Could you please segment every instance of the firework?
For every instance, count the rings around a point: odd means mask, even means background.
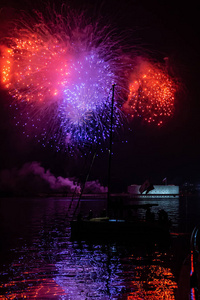
[[[1,49],[1,84],[7,89],[14,100],[14,106],[20,111],[18,120],[16,124],[23,123],[24,131],[30,133],[30,128],[34,128],[34,134],[42,140],[44,144],[52,141],[56,143],[58,149],[63,146],[76,147],[86,143],[96,143],[107,138],[109,130],[110,116],[111,89],[113,84],[117,84],[116,92],[117,98],[121,100],[121,94],[124,87],[125,70],[126,66],[122,63],[124,56],[112,36],[112,32],[106,27],[100,27],[98,23],[89,21],[86,23],[83,15],[75,15],[70,12],[66,18],[55,13],[49,22],[41,14],[37,14],[35,18],[23,17],[16,23],[13,31],[4,40],[4,45]],[[114,127],[120,126],[120,114],[119,103],[115,100],[114,107]]]
[[[163,122],[166,119],[173,115],[174,111],[174,103],[176,88],[174,81],[170,77],[165,69],[159,65],[146,61],[142,60],[135,69],[131,77],[131,82],[129,86],[129,91],[128,100],[124,103],[123,108],[131,117],[141,117],[145,121],[149,123],[154,123],[160,126]]]

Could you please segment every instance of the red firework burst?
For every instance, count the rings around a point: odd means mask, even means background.
[[[139,63],[131,77],[131,82],[129,85],[129,93],[128,100],[124,103],[123,109],[132,117],[141,117],[145,121],[149,123],[154,123],[160,126],[165,119],[173,115],[174,111],[174,104],[176,88],[176,84],[175,83],[164,68],[146,61],[143,61]]]

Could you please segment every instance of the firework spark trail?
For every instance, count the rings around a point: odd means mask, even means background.
[[[176,86],[175,82],[171,79],[167,72],[164,68],[153,63],[147,61],[141,60],[138,65],[135,69],[132,75],[132,79],[129,88],[129,94],[127,102],[124,103],[123,108],[131,117],[141,117],[145,121],[149,123],[154,123],[160,126],[163,122],[166,119],[173,115],[174,111],[174,102],[175,98]]]
[[[58,144],[58,148],[69,145],[79,145],[98,141],[100,136],[105,141],[109,130],[110,100],[109,95],[112,84],[116,83],[118,87],[116,91],[119,98],[124,82],[126,65],[122,63],[124,57],[107,27],[99,27],[98,23],[85,23],[83,15],[64,18],[54,12],[54,19],[47,23],[41,14],[37,14],[37,18],[28,20],[23,17],[16,25],[9,37],[5,39],[5,44],[1,49],[2,54],[1,62],[2,76],[1,81],[3,85],[14,99],[16,109],[20,108],[20,122],[24,122],[23,126],[38,128],[43,140],[48,142],[52,140]],[[115,126],[119,126],[120,118],[120,111],[115,101]]]
[[[1,84],[7,89],[14,100],[13,102],[18,112],[15,117],[17,125],[22,124],[25,135],[34,134],[43,145],[49,144],[59,150],[63,148],[78,148],[88,144],[97,143],[106,140],[109,134],[110,119],[111,87],[116,83],[114,110],[114,128],[120,127],[124,113],[133,117],[138,116],[150,123],[161,125],[163,121],[173,114],[176,86],[164,68],[154,63],[144,60],[139,61],[130,53],[125,55],[119,39],[115,39],[115,33],[106,26],[102,26],[98,21],[86,21],[83,13],[79,14],[70,11],[64,16],[53,11],[52,15],[45,19],[41,13],[36,13],[35,17],[24,15],[15,24],[14,28],[3,40],[1,48]]]

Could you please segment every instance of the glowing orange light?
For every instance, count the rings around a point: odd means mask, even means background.
[[[174,290],[177,289],[177,285],[172,274],[170,269],[166,268],[156,265],[147,266],[148,270],[148,274],[146,279],[141,280],[140,271],[141,271],[140,267],[137,267],[135,279],[131,283],[129,289],[133,290],[133,291],[123,295],[123,296],[127,297],[122,299],[135,300],[161,300],[166,299],[171,300],[175,300]],[[138,275],[136,274],[138,270]]]
[[[63,53],[61,43],[59,46],[59,50],[54,48],[56,44],[58,44],[57,40],[47,32],[44,33],[49,36],[48,47],[46,47],[45,42],[40,38],[41,32],[36,33],[28,37],[29,31],[20,32],[21,39],[12,37],[12,46],[9,48],[3,47],[0,49],[3,54],[1,58],[1,68],[0,72],[1,76],[1,82],[5,88],[9,89],[9,93],[17,99],[23,99],[28,102],[33,101],[47,101],[47,82],[54,88],[50,89],[50,93],[55,96],[58,96],[59,86],[63,84],[63,78],[68,73],[67,64],[65,61],[65,57],[60,57],[63,59],[57,60],[55,57],[58,51]],[[37,97],[38,91],[40,88],[44,90],[39,99]],[[31,90],[32,96],[24,90],[23,86],[30,90]],[[60,70],[60,72],[55,72],[56,68]],[[56,85],[58,89],[54,89]],[[18,89],[21,92],[17,92]]]
[[[27,284],[30,283],[34,285],[32,285],[27,287],[27,289],[21,292],[17,291],[12,293],[6,294],[6,296],[0,296],[0,299],[27,299],[25,298],[32,299],[34,298],[39,299],[45,299],[54,297],[60,297],[64,295],[66,295],[64,289],[62,289],[53,279],[43,278],[45,279],[31,280],[22,280],[21,282],[17,281],[12,281],[7,284],[2,285],[5,287],[9,287],[14,286],[17,284],[23,283]]]
[[[172,116],[174,112],[174,102],[176,89],[176,85],[164,69],[159,66],[153,64],[149,62],[142,61],[136,68],[132,75],[132,79],[129,88],[129,92],[128,101],[124,103],[123,109],[135,117],[141,117],[149,123],[155,122],[159,127],[163,122],[164,118]]]

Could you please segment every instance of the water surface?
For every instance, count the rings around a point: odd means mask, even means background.
[[[6,199],[1,198],[0,202],[1,250],[0,261],[1,265],[0,272],[1,279],[0,290],[0,299],[72,299],[76,300],[93,299],[99,299],[103,300],[112,299],[175,299],[175,294],[177,287],[177,269],[179,265],[175,260],[178,250],[176,235],[170,247],[161,249],[158,245],[138,245],[102,244],[88,244],[83,241],[78,243],[70,241],[70,232],[68,208],[71,200],[62,198],[14,199],[10,198]],[[199,203],[197,199],[193,200],[172,198],[173,199],[146,199],[140,200],[140,204],[152,203],[160,205],[152,208],[156,216],[160,208],[164,208],[168,213],[173,225],[173,232],[189,232],[199,217]],[[83,214],[87,214],[92,207],[95,215],[105,208],[105,200],[82,200],[81,209]],[[139,213],[143,218],[144,211]]]

